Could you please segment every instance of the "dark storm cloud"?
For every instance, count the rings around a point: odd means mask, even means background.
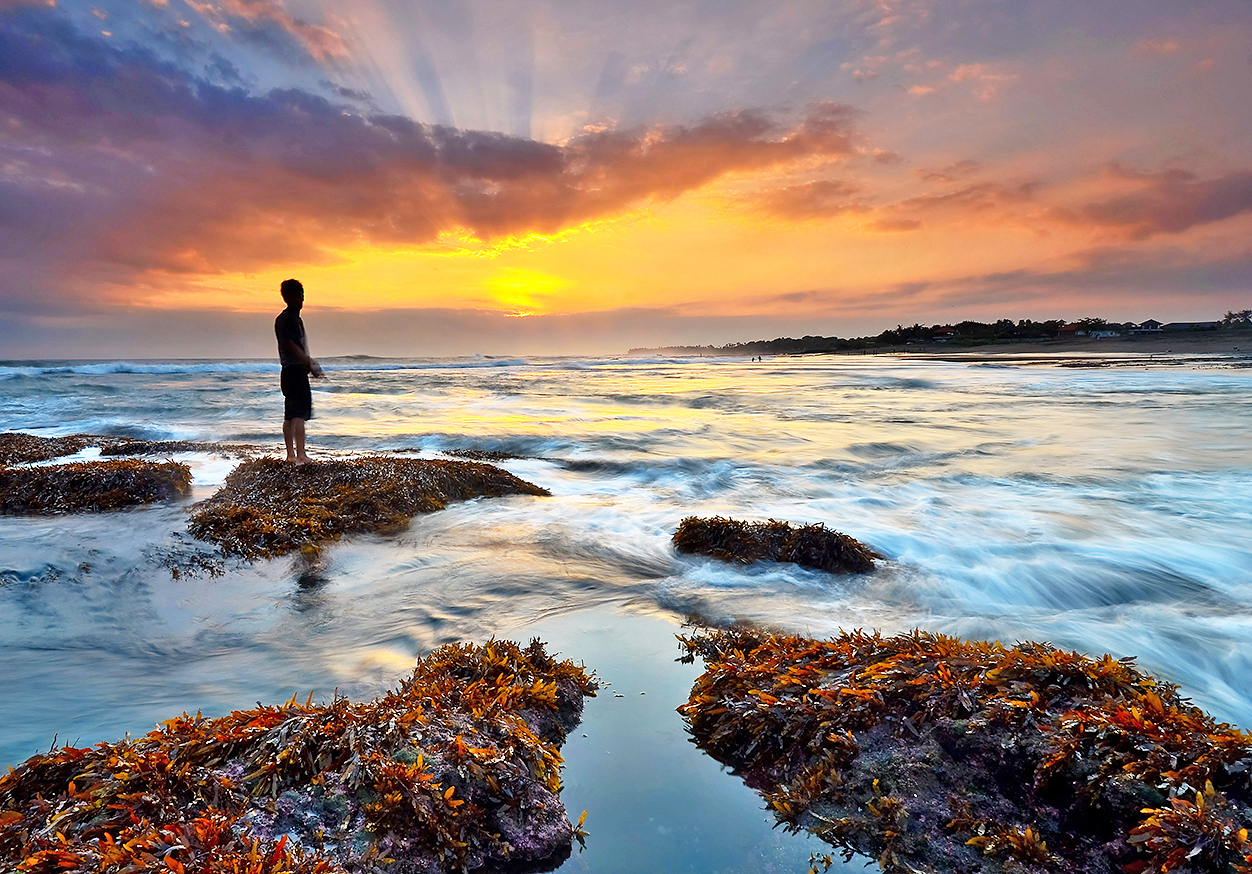
[[[465,227],[483,237],[534,230],[547,231],[619,211],[651,198],[672,198],[730,172],[850,154],[855,113],[846,106],[818,103],[789,125],[756,110],[720,112],[690,125],[592,131],[558,147],[508,135],[425,125],[398,116],[366,116],[307,91],[288,89],[261,94],[195,76],[143,49],[83,35],[53,9],[24,7],[0,15],[0,183],[6,186],[6,209],[0,213],[0,250],[9,267],[52,275],[49,266],[204,273],[258,269],[282,262],[327,260],[335,246],[428,242],[441,232]]]

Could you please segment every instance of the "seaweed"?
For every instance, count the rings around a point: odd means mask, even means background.
[[[23,433],[2,433],[0,437],[0,465],[20,464],[45,461],[79,452],[86,447],[94,444],[97,438],[82,434],[56,438],[45,438]]]
[[[228,444],[196,441],[174,440],[151,441],[125,438],[111,438],[102,441],[101,456],[163,455],[163,456],[178,452],[205,452],[228,455],[249,456],[259,451],[257,447],[245,444]]]
[[[719,517],[705,518],[689,517],[682,520],[673,537],[674,546],[681,552],[705,555],[726,561],[744,564],[760,561],[788,562],[833,573],[866,573],[874,569],[874,560],[884,557],[864,544],[845,534],[831,530],[820,524],[793,527],[789,523],[773,520],[751,523]]]
[[[690,659],[700,656],[707,665],[680,711],[696,744],[761,792],[778,820],[794,832],[805,828],[846,854],[869,853],[888,871],[1033,872],[1252,872],[1252,849],[1247,830],[1252,821],[1252,735],[1211,718],[1179,695],[1178,688],[1137,670],[1132,659],[1092,658],[1033,642],[1011,647],[915,631],[894,637],[855,631],[822,641],[745,627],[699,631],[678,638]]]
[[[419,661],[411,678],[376,700],[356,704],[337,696],[328,705],[297,701],[239,711],[214,719],[182,714],[142,737],[83,748],[65,747],[32,757],[0,779],[0,867],[23,872],[157,871],[163,874],[301,874],[393,870],[409,872],[469,871],[490,863],[534,861],[567,855],[583,824],[571,826],[560,800],[560,743],[579,720],[584,697],[596,694],[596,681],[583,667],[551,658],[536,639],[526,649],[507,641],[445,645]]]
[[[413,515],[441,510],[450,502],[486,496],[523,495],[549,496],[549,492],[496,467],[476,462],[376,457],[372,456],[345,460],[327,460],[298,466],[267,458],[249,460],[234,468],[220,492],[198,505],[188,525],[191,535],[217,544],[225,554],[251,559],[271,557],[319,545],[353,532],[392,532],[403,528]]]
[[[191,474],[186,465],[169,462],[157,463],[129,460],[116,460],[105,462],[85,462],[51,466],[22,468],[0,468],[0,514],[17,515],[55,514],[76,511],[98,512],[181,497],[190,494]]]
[[[527,457],[504,451],[473,448],[452,449],[441,450],[443,454],[468,460],[486,462],[493,462],[527,458]]]

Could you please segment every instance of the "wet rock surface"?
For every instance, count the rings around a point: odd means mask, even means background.
[[[279,555],[331,541],[351,532],[388,532],[402,529],[412,516],[443,509],[448,503],[476,498],[515,495],[547,496],[549,492],[498,468],[477,462],[383,457],[366,457],[343,460],[324,460],[298,466],[268,458],[245,461],[229,475],[222,490],[196,507],[188,527],[194,537],[217,544],[225,554],[253,558]]]
[[[780,822],[793,831],[807,829],[846,854],[869,854],[891,872],[1087,872],[1109,874],[1176,871],[1245,874],[1251,870],[1252,735],[1211,718],[1179,696],[1177,688],[1138,671],[1129,659],[1094,659],[1034,642],[1011,648],[918,632],[889,638],[857,632],[821,641],[747,628],[701,630],[680,639],[691,657],[702,657],[707,667],[681,711],[695,742],[761,793]]]
[[[579,830],[570,823],[560,799],[560,744],[580,717],[585,696],[595,695],[596,681],[581,667],[551,658],[537,639],[524,648],[508,641],[443,646],[419,662],[412,677],[378,700],[356,704],[340,697],[326,705],[291,701],[211,719],[183,714],[143,737],[81,749],[67,747],[31,758],[0,779],[0,868],[25,871],[298,872],[442,872],[517,864],[535,870],[566,857]]]
[[[793,526],[786,522],[771,520],[767,522],[746,522],[718,517],[707,518],[689,517],[682,520],[672,539],[679,552],[704,555],[726,561],[744,564],[760,561],[788,562],[833,573],[866,573],[874,569],[874,560],[883,557],[867,546],[845,534],[828,529],[822,525]]]

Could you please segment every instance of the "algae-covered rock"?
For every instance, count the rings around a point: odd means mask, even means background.
[[[210,442],[178,440],[164,440],[154,441],[125,438],[100,438],[101,456],[169,455],[180,452],[202,452],[223,455],[250,455],[259,451],[257,447],[245,444],[229,444]]]
[[[551,493],[498,468],[476,462],[377,457],[366,457],[344,460],[325,460],[299,466],[268,458],[245,461],[229,475],[222,490],[198,506],[188,527],[194,537],[217,543],[225,553],[251,558],[279,555],[335,539],[349,532],[386,532],[402,528],[413,515],[440,510],[451,502],[487,496],[522,495],[546,496]]]
[[[1251,871],[1252,735],[1216,721],[1179,696],[1177,688],[1136,670],[1130,659],[1092,659],[1035,642],[1010,648],[919,632],[888,638],[856,632],[821,641],[745,628],[700,631],[680,639],[691,657],[700,656],[707,666],[681,711],[696,744],[760,791],[780,822],[792,830],[807,829],[840,850],[871,855],[888,871],[1131,874],[1153,871],[1246,873]]]
[[[102,511],[172,499],[190,494],[191,472],[187,465],[172,463],[155,463],[131,460],[115,460],[106,462],[85,462],[51,466],[16,468],[0,468],[0,513],[12,515],[49,514],[76,511]]]
[[[77,435],[55,438],[42,438],[28,433],[0,433],[0,465],[7,465],[39,462],[74,454],[95,443],[96,439],[89,435]]]
[[[0,869],[37,872],[146,871],[204,874],[389,870],[417,874],[473,870],[486,864],[534,862],[568,854],[576,831],[560,802],[560,743],[580,717],[584,696],[595,695],[594,678],[572,662],[553,660],[537,639],[524,649],[507,641],[443,647],[420,661],[412,677],[378,700],[355,704],[341,697],[326,705],[291,701],[211,719],[183,714],[143,737],[81,749],[67,747],[31,758],[0,779]]]
[[[759,561],[791,562],[803,566],[836,573],[866,573],[874,569],[874,559],[883,557],[866,545],[845,534],[831,530],[820,524],[794,527],[787,523],[771,519],[767,522],[745,522],[719,517],[705,518],[689,517],[682,520],[672,540],[680,552],[699,554],[743,564]]]

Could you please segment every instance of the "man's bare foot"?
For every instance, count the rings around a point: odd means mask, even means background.
[[[296,465],[303,465],[311,463],[311,459],[306,455],[302,456],[298,456],[291,462]]]

